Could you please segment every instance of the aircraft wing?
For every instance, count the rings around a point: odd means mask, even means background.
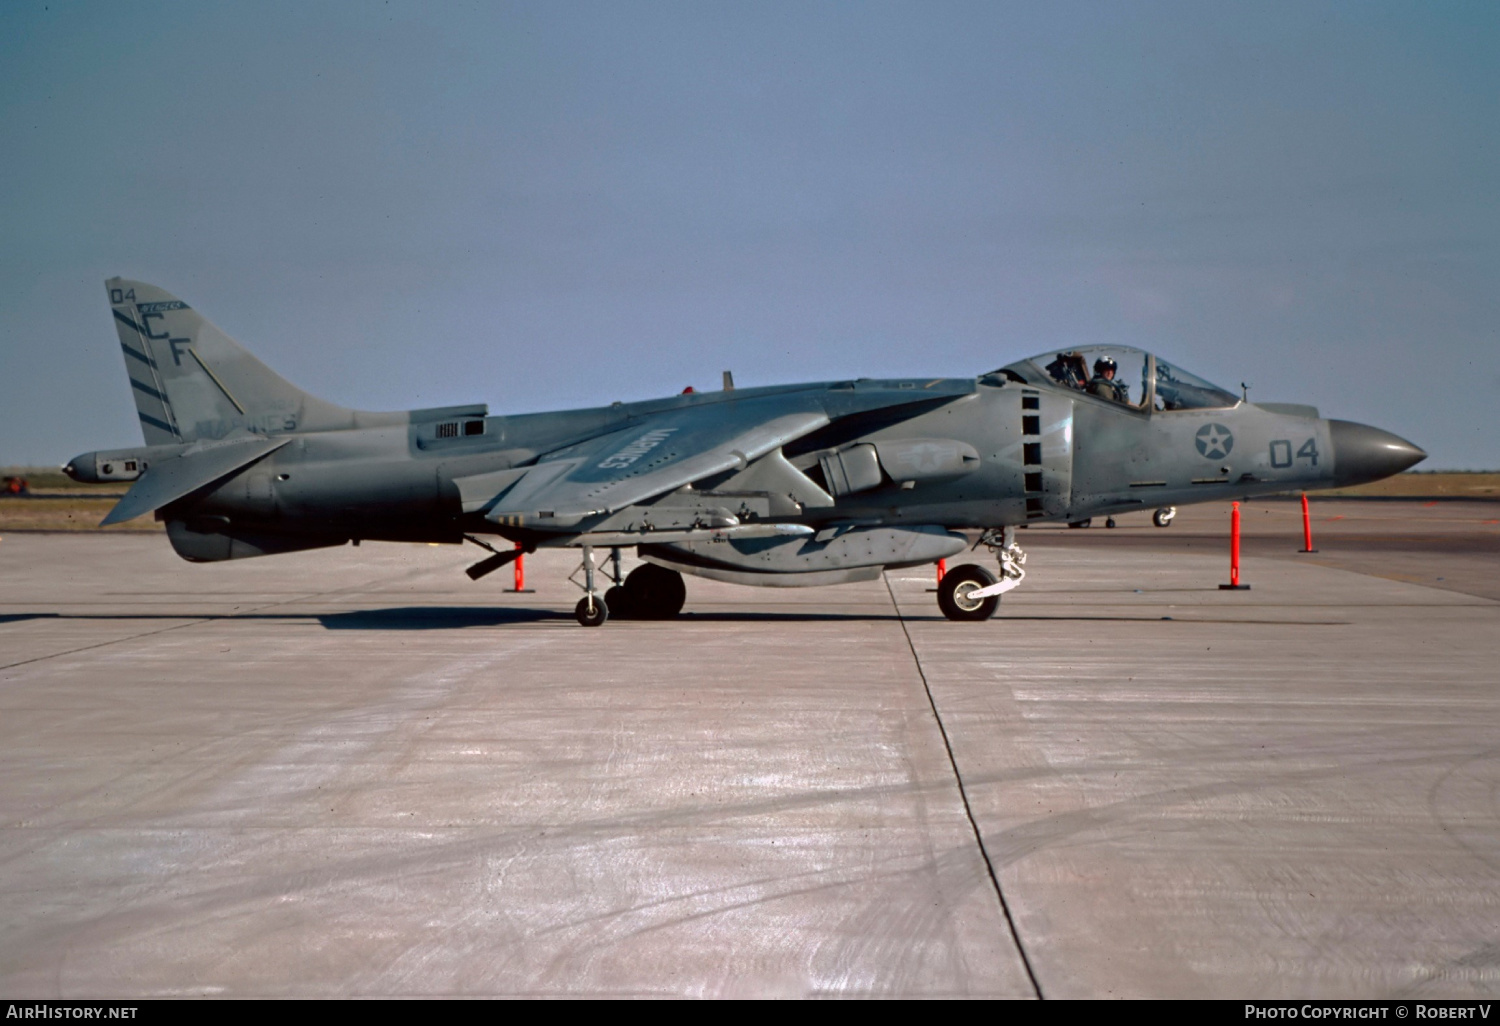
[[[791,441],[827,425],[831,418],[814,392],[799,392],[738,401],[686,406],[646,415],[628,427],[544,455],[498,497],[485,516],[496,523],[565,531],[591,516],[614,512],[711,475],[740,467]]]

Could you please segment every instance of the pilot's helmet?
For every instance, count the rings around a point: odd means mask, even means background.
[[[1094,366],[1094,371],[1096,375],[1103,375],[1106,371],[1113,372],[1117,371],[1117,365],[1115,360],[1106,356],[1095,361]]]

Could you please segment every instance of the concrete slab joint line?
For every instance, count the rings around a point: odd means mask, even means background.
[[[971,806],[947,730],[944,724],[905,619],[886,572],[882,578],[920,678],[942,740],[968,820],[1013,942],[1019,955],[1034,993],[1039,1000],[1046,1000],[1034,968],[1018,930]]]
[[[237,608],[233,611],[209,616],[182,617],[186,622],[78,647],[62,651],[49,653],[0,665],[0,670],[5,670],[98,649],[140,640],[166,633],[217,621],[248,617],[275,608],[340,595],[358,590],[367,586],[363,584],[328,590],[295,595],[289,598],[242,608]]]
[[[34,663],[66,656],[136,640],[197,625],[209,621],[205,619],[194,619],[184,623],[178,624],[120,638],[112,639],[58,652],[50,653],[1,665],[0,670],[6,670]]]

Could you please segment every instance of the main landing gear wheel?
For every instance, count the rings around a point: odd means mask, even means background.
[[[1091,523],[1091,518],[1086,518],[1080,520],[1069,522],[1068,527],[1072,529],[1082,529],[1090,527]]]
[[[1113,529],[1117,526],[1115,518],[1112,516],[1107,518],[1105,526],[1109,529]]]
[[[575,617],[581,625],[588,627],[595,627],[603,625],[609,617],[609,611],[603,597],[597,596],[586,596],[580,600],[575,608]]]
[[[1176,507],[1164,507],[1156,510],[1153,514],[1152,520],[1154,525],[1159,528],[1164,528],[1170,526],[1177,513]]]
[[[630,620],[634,615],[630,592],[623,585],[616,585],[609,588],[604,595],[604,601],[612,616],[619,620]]]
[[[638,567],[627,576],[623,586],[627,594],[627,606],[632,617],[640,619],[669,619],[678,615],[683,607],[686,597],[686,589],[681,573],[648,563]]]
[[[947,572],[938,587],[938,603],[941,610],[948,619],[955,621],[983,621],[992,617],[999,605],[999,595],[978,599],[968,597],[974,592],[996,584],[998,580],[995,575],[985,568],[976,564],[964,564]]]

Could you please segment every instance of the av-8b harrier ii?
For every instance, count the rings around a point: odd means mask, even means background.
[[[468,569],[476,579],[539,547],[580,549],[583,595],[574,611],[579,623],[676,616],[685,602],[684,574],[761,587],[823,585],[874,579],[887,569],[924,565],[984,546],[999,560],[999,574],[975,562],[953,568],[938,587],[938,605],[951,620],[985,620],[1026,572],[1014,531],[1018,526],[1298,489],[1351,485],[1395,474],[1426,456],[1417,446],[1375,427],[1321,418],[1314,407],[1250,402],[1153,355],[1118,346],[1057,350],[971,378],[867,379],[736,389],[703,393],[554,413],[490,416],[485,405],[375,413],[336,406],[293,387],[182,301],[149,284],[111,278],[107,290],[146,445],[79,455],[64,469],[79,481],[134,481],[104,524],[155,513],[178,555],[200,563],[299,551],[369,540],[452,543],[468,540],[494,553]],[[620,551],[630,546],[646,562],[621,579]]]

